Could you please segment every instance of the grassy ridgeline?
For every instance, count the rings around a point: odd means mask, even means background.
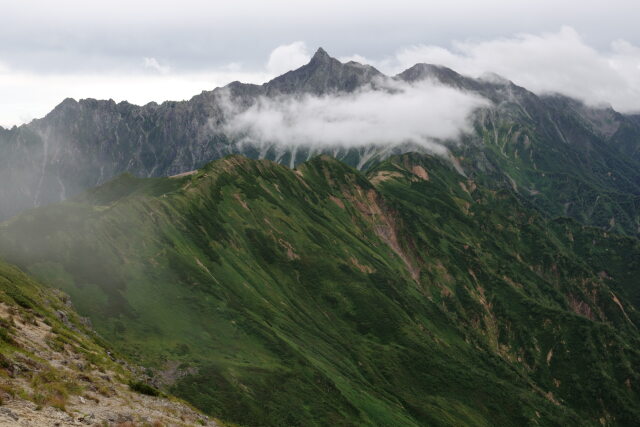
[[[582,227],[570,220],[547,220],[509,191],[487,191],[454,171],[448,164],[426,155],[397,156],[363,174],[327,157],[318,157],[293,170],[273,163],[234,156],[212,163],[194,175],[176,179],[141,180],[125,175],[70,202],[30,211],[0,226],[0,253],[45,282],[70,294],[75,305],[118,350],[151,368],[170,391],[224,420],[247,425],[448,425],[597,424],[601,421],[624,424],[640,417],[638,335],[634,274],[621,267],[622,260],[639,255],[637,241]]]

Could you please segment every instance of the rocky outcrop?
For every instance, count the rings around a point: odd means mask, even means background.
[[[143,425],[188,426],[202,425],[217,426],[216,422],[175,398],[170,398],[154,389],[141,387],[139,369],[115,357],[95,339],[95,333],[88,329],[69,305],[67,297],[58,292],[40,287],[23,274],[0,262],[0,426],[28,426]]]

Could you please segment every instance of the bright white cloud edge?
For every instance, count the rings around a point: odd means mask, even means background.
[[[226,131],[246,142],[257,145],[274,144],[282,148],[306,147],[313,149],[343,147],[354,148],[373,145],[416,144],[436,154],[446,154],[447,150],[442,141],[457,139],[461,134],[471,129],[470,117],[472,112],[480,107],[489,105],[489,101],[478,96],[440,85],[428,80],[412,84],[390,80],[377,81],[376,88],[366,87],[353,93],[320,96],[310,95],[295,97],[261,98],[248,110],[236,113],[233,103],[226,103],[229,118]]]
[[[417,45],[401,48],[394,55],[378,61],[368,61],[388,73],[397,73],[419,62],[429,63],[447,66],[462,74],[477,77],[487,73],[496,73],[538,94],[559,93],[581,100],[592,106],[610,106],[621,112],[640,112],[640,48],[624,40],[614,40],[607,51],[599,51],[589,46],[572,27],[564,27],[557,32],[537,34],[519,34],[512,37],[481,41],[455,41],[451,49],[430,45]],[[355,57],[362,62],[367,58]]]

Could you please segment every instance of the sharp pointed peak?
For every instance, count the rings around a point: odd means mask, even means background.
[[[319,47],[313,56],[314,58],[319,57],[317,58],[326,57],[330,57],[326,50],[321,47]]]
[[[321,47],[319,47],[311,59],[310,63],[324,63],[332,61],[337,61],[336,59],[332,57]]]

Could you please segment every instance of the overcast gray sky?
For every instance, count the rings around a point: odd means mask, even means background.
[[[0,0],[0,125],[9,126],[42,116],[66,97],[93,97],[138,102],[187,99],[195,94],[237,80],[259,83],[305,62],[318,46],[322,46],[333,56],[370,62],[386,73],[395,73],[415,62],[433,62],[447,65],[465,74],[479,75],[492,70],[537,92],[559,91],[595,103],[609,103],[623,111],[640,111],[640,2],[629,0],[594,1],[590,0],[450,0],[446,2],[396,0],[392,2],[316,0],[158,1]]]

